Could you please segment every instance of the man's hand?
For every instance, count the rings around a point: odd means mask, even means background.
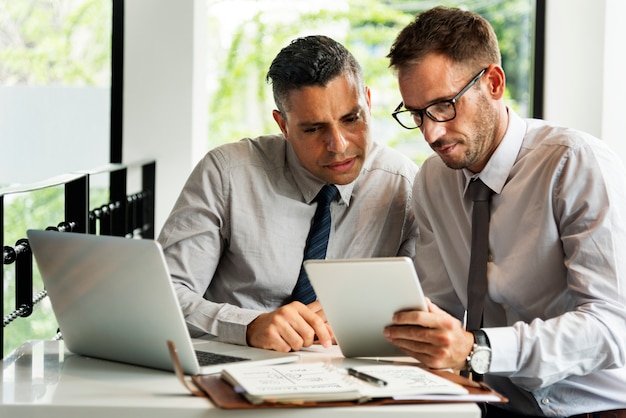
[[[308,347],[317,341],[326,348],[332,344],[333,337],[330,328],[327,324],[320,302],[316,301],[308,305],[297,302],[290,303],[279,308],[272,312],[262,314],[249,324],[247,330],[247,339],[250,346],[274,350],[283,352],[296,351],[304,347]]]
[[[461,322],[438,307],[427,299],[428,311],[411,311],[397,312],[393,318],[393,324],[385,328],[384,335],[390,342],[403,350],[406,354],[415,358],[428,367],[436,369],[448,368],[463,370],[466,366],[466,359],[473,346],[473,335],[463,329]]]
[[[331,345],[336,344],[335,338],[331,328],[326,318],[325,314],[319,301],[315,301],[315,302],[308,304],[307,307],[317,314],[323,321],[327,329],[330,336],[330,344],[325,345],[326,348]],[[321,341],[317,335],[315,341],[315,342],[321,344]]]

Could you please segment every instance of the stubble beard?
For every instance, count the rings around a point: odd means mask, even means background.
[[[471,167],[479,163],[481,159],[488,158],[491,145],[495,140],[495,132],[497,125],[497,116],[494,109],[488,102],[484,95],[480,93],[479,100],[479,108],[484,109],[474,120],[470,134],[465,142],[467,148],[462,159],[455,160],[441,158],[448,168],[457,170]]]

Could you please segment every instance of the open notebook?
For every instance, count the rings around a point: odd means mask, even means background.
[[[175,344],[184,373],[192,375],[218,373],[225,367],[235,365],[247,366],[293,362],[299,358],[297,354],[283,353],[205,340],[192,340],[188,333],[182,312],[179,306],[160,245],[156,241],[52,231],[28,230],[27,235],[66,346],[71,351],[77,354],[165,370],[173,370],[167,340]],[[206,365],[200,365],[197,355],[211,358]]]
[[[363,365],[348,369],[338,368],[328,363],[321,362],[317,363],[297,363],[293,364],[250,368],[225,369],[221,376],[228,382],[251,403],[258,404],[265,402],[297,402],[316,401],[320,402],[341,401],[350,401],[365,402],[371,399],[407,396],[440,395],[468,395],[468,390],[462,386],[414,365],[374,364]],[[355,377],[347,372],[352,372],[356,375],[366,377]],[[370,382],[381,382],[381,384],[375,384]]]
[[[191,377],[193,386],[181,379],[191,392],[198,396],[208,396],[218,407],[226,409],[321,407],[336,406],[412,404],[429,402],[507,402],[508,400],[481,382],[475,382],[450,371],[425,370],[414,364],[389,362],[385,363],[362,359],[360,364],[352,363],[354,371],[385,382],[385,384],[371,384],[368,379],[352,377],[345,367],[326,362],[304,362],[247,368],[227,369],[220,375],[200,375]]]

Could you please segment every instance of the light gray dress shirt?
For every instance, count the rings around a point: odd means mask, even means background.
[[[490,242],[490,261],[488,265],[488,295],[485,308],[484,325],[493,350],[491,369],[485,381],[510,398],[510,406],[528,414],[560,416],[626,407],[626,184],[626,173],[620,160],[599,140],[581,132],[552,126],[540,120],[523,120],[509,109],[509,126],[503,141],[479,176],[495,193],[491,203]],[[415,264],[426,294],[437,304],[461,320],[467,305],[467,282],[471,236],[471,199],[464,194],[472,172],[447,168],[438,156],[432,156],[421,168],[414,185],[414,204],[420,233],[417,242]]]
[[[312,201],[324,184],[308,172],[299,162],[291,146],[282,135],[271,135],[225,145],[210,151],[193,170],[159,236],[186,321],[193,336],[208,336],[222,341],[246,345],[246,326],[261,313],[274,310],[289,301],[300,271],[306,239],[316,207]],[[418,167],[406,157],[387,147],[372,143],[359,178],[350,184],[338,187],[341,197],[331,204],[332,227],[329,239],[327,258],[414,256],[417,231],[411,205],[412,187]]]

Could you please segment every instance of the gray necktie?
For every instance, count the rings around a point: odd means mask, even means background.
[[[489,252],[489,239],[490,201],[493,191],[479,179],[475,179],[470,183],[468,191],[470,196],[473,201],[472,227],[471,255],[468,279],[468,301],[467,324],[466,329],[471,330],[477,330],[482,328],[484,304],[487,291],[487,267]]]
[[[325,185],[314,199],[317,203],[317,207],[313,219],[306,245],[303,260],[314,259],[324,259],[326,255],[329,235],[331,227],[330,203],[337,197],[338,189],[333,185]],[[316,295],[311,285],[305,270],[303,266],[301,266],[299,277],[292,293],[293,300],[307,304],[316,300]]]

